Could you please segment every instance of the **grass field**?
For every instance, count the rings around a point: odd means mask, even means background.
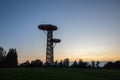
[[[107,69],[109,70],[101,69],[82,69],[66,68],[0,68],[0,80],[120,80],[120,70],[112,70],[110,69],[111,70]]]

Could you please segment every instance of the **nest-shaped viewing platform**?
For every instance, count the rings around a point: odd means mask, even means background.
[[[49,24],[40,24],[42,25],[38,25],[38,29],[43,30],[49,31],[53,31],[57,30],[57,26]]]

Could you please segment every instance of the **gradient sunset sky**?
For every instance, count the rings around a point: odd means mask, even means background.
[[[46,50],[46,36],[43,31],[39,30],[38,27],[39,24],[52,24],[57,26],[58,30],[54,32],[54,36],[55,38],[59,38],[62,40],[61,43],[57,44],[54,50],[55,55],[54,53],[55,60],[60,60],[65,58],[69,58],[71,61],[81,59],[89,61],[91,60],[110,61],[116,60],[120,60],[120,0],[0,0],[0,46],[2,46],[5,50],[9,51],[9,48],[15,48],[17,49],[19,62],[23,62],[27,60],[31,60],[40,59],[45,62]]]

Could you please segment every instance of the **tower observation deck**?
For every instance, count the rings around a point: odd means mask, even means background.
[[[61,40],[59,39],[53,38],[53,31],[57,30],[57,26],[56,26],[49,24],[40,24],[42,25],[38,25],[38,29],[43,30],[45,33],[47,37],[47,41],[46,52],[46,64],[51,65],[53,65],[54,61],[54,50],[53,50],[56,44],[56,43],[60,43]]]

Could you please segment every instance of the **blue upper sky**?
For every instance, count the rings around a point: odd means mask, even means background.
[[[60,38],[62,41],[60,44],[56,45],[55,50],[55,60],[63,59],[67,57],[71,59],[72,60],[81,58],[87,60],[113,60],[120,59],[120,0],[0,0],[0,46],[1,46],[7,50],[10,48],[17,48],[19,58],[19,62],[21,62],[27,60],[31,60],[39,58],[40,59],[45,60],[46,37],[43,31],[38,30],[37,26],[40,24],[52,24],[58,26],[58,30],[54,32],[54,37]]]

